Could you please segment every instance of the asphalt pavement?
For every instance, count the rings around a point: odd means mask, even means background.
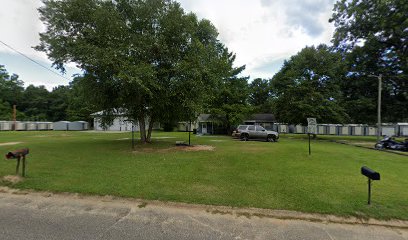
[[[296,239],[315,240],[322,239],[333,240],[337,239],[358,240],[408,239],[408,228],[402,227],[388,227],[363,224],[344,224],[325,222],[288,219],[282,219],[244,214],[233,214],[226,212],[193,205],[162,204],[146,203],[140,200],[135,201],[119,199],[112,197],[85,197],[76,195],[64,194],[36,193],[38,194],[19,192],[13,193],[0,191],[0,239],[4,240],[73,239],[169,239],[277,239],[283,240]]]

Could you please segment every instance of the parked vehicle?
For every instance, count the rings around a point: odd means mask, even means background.
[[[375,144],[375,148],[379,150],[386,149],[396,150],[403,151],[408,151],[408,139],[404,139],[406,140],[403,142],[396,141],[396,140],[391,137],[385,136],[384,138]]]
[[[263,126],[253,125],[239,125],[235,131],[233,131],[232,137],[239,138],[244,141],[247,141],[251,139],[258,139],[265,140],[269,142],[275,142],[279,139],[279,135],[277,132],[273,131],[269,131],[262,127]]]

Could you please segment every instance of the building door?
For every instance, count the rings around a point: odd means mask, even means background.
[[[207,123],[202,123],[202,134],[207,134]]]

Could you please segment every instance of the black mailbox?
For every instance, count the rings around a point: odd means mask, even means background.
[[[25,177],[25,171],[26,159],[26,155],[29,154],[29,150],[28,148],[24,148],[22,149],[16,150],[12,152],[9,152],[5,155],[6,159],[15,159],[17,160],[16,173],[17,175],[19,171],[20,161],[22,158],[22,176]]]
[[[361,174],[367,177],[368,179],[368,204],[371,204],[371,181],[374,180],[380,180],[380,173],[377,172],[365,166],[364,165],[361,169]]]
[[[373,170],[365,166],[364,165],[361,169],[361,174],[365,175],[367,177],[372,180],[380,180],[380,173],[376,172]]]

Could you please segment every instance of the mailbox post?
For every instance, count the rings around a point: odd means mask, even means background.
[[[364,165],[361,169],[361,174],[367,177],[368,179],[368,205],[372,204],[371,203],[371,184],[372,180],[380,180],[380,173],[377,172],[365,166]]]
[[[20,161],[22,158],[22,176],[25,177],[26,157],[26,156],[29,152],[29,148],[25,148],[23,149],[16,150],[12,152],[8,152],[6,155],[6,159],[16,159],[17,163],[16,168],[16,176],[19,172]]]

